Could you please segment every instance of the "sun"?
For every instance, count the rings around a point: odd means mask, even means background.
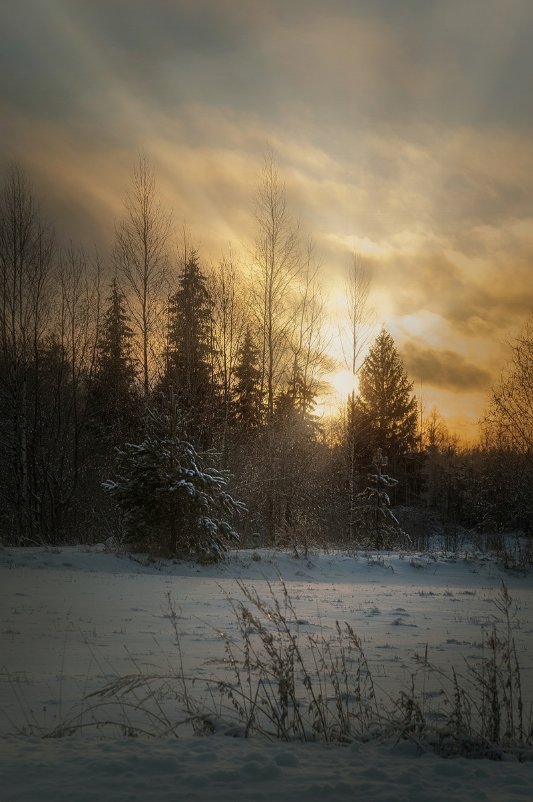
[[[349,370],[345,369],[334,371],[327,379],[328,383],[331,385],[335,395],[337,396],[339,405],[345,402],[350,394],[357,391],[358,387],[358,381],[356,376]]]
[[[337,416],[345,404],[350,394],[358,391],[358,381],[356,376],[350,371],[346,369],[340,369],[331,373],[324,377],[325,381],[329,386],[330,390],[317,398],[317,407],[323,416]]]

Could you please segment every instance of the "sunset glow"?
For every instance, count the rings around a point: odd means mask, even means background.
[[[217,261],[230,242],[245,268],[254,234],[254,200],[263,154],[271,148],[285,180],[288,202],[304,237],[311,237],[320,263],[331,336],[330,354],[339,365],[329,377],[337,408],[353,387],[340,348],[338,296],[344,292],[346,271],[355,250],[368,266],[376,322],[392,332],[410,375],[427,408],[435,406],[461,431],[472,437],[490,388],[505,367],[507,338],[521,327],[533,305],[533,151],[531,147],[533,104],[531,91],[533,12],[530,0],[404,3],[334,0],[330,3],[271,0],[262,4],[208,0],[146,3],[93,0],[23,0],[1,6],[0,50],[5,80],[1,100],[0,145],[6,161],[17,158],[27,169],[63,243],[75,240],[108,255],[128,178],[139,151],[147,152],[154,164],[164,202],[172,211],[177,230],[186,221],[206,266]]]

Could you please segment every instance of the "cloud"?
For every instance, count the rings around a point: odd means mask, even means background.
[[[490,387],[491,376],[488,371],[475,365],[459,353],[449,350],[424,347],[412,342],[406,342],[402,349],[402,355],[407,372],[414,380],[433,386],[450,390],[464,392],[486,390]]]
[[[529,84],[533,66],[531,0],[402,0],[332,0],[327,5],[319,0],[172,0],[47,0],[19,0],[0,9],[0,71],[2,79],[0,150],[28,167],[63,237],[109,245],[138,150],[145,150],[155,165],[164,204],[173,209],[177,228],[187,221],[206,261],[217,259],[229,242],[245,253],[253,237],[253,203],[263,154],[269,146],[278,154],[291,210],[315,241],[326,286],[338,294],[353,248],[360,250],[371,272],[377,318],[406,340],[401,320],[416,319],[409,353],[419,374],[426,372],[439,387],[484,389],[500,340],[519,325],[533,307],[533,152],[531,145],[533,98]]]
[[[312,0],[270,0],[269,4],[251,0],[154,0],[148,4],[142,0],[48,0],[45,10],[40,0],[21,0],[2,9],[0,56],[3,75],[11,76],[4,89],[14,108],[38,111],[42,116],[67,117],[74,111],[88,120],[96,107],[112,112],[111,97],[130,94],[148,109],[177,110],[182,103],[200,100],[211,105],[224,105],[282,125],[295,113],[327,125],[329,121],[361,130],[404,130],[418,124],[468,126],[472,124],[525,125],[533,120],[529,76],[533,69],[533,54],[529,45],[533,14],[528,0],[469,0],[444,4],[438,0],[406,0],[402,3],[334,0],[326,5]]]

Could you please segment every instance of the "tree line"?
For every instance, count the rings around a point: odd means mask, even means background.
[[[8,167],[0,195],[0,308],[1,530],[4,543],[21,545],[100,540],[112,536],[139,548],[167,554],[194,553],[217,559],[230,543],[292,545],[297,551],[314,543],[377,547],[401,544],[425,545],[432,531],[456,532],[459,527],[498,534],[508,529],[532,530],[533,330],[529,323],[514,344],[512,365],[490,397],[479,446],[463,449],[434,411],[422,425],[413,388],[391,334],[382,329],[372,343],[365,342],[368,282],[361,264],[355,258],[347,287],[350,311],[349,365],[359,385],[336,420],[326,425],[315,416],[316,400],[333,365],[324,333],[325,304],[317,258],[290,210],[283,182],[272,156],[265,159],[255,200],[255,235],[245,271],[231,250],[213,266],[205,265],[187,230],[181,230],[177,244],[172,216],[162,206],[150,161],[142,155],[134,169],[109,257],[58,245],[20,165]]]

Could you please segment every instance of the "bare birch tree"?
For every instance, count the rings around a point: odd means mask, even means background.
[[[513,342],[509,367],[497,385],[493,388],[489,411],[486,417],[485,424],[502,442],[506,441],[514,449],[520,452],[533,453],[533,314],[523,329]]]
[[[31,448],[35,435],[35,415],[38,384],[36,378],[39,362],[39,348],[46,328],[54,252],[54,238],[50,228],[43,222],[24,172],[20,166],[13,164],[9,168],[0,198],[0,398],[4,422],[1,446],[4,456],[2,461],[6,480],[2,485],[7,495],[3,510],[14,510],[9,524],[16,542],[34,540],[38,536],[32,488]]]
[[[373,311],[369,305],[370,277],[358,254],[353,252],[346,282],[346,291],[348,318],[348,337],[341,336],[344,360],[346,365],[353,375],[354,386],[362,364],[362,358],[371,338],[371,325],[373,321]],[[357,432],[356,417],[356,394],[355,389],[349,395],[347,403],[347,434],[346,443],[348,455],[349,533],[352,539],[356,536],[357,522],[356,512],[359,479],[358,438],[361,434]]]
[[[132,321],[140,337],[143,390],[145,398],[149,394],[151,383],[151,361],[155,321],[160,304],[167,267],[167,249],[170,233],[171,215],[165,211],[157,194],[155,174],[146,155],[141,155],[135,168],[130,186],[126,194],[124,205],[124,217],[117,227],[114,254],[116,268],[124,290]]]
[[[371,333],[370,329],[375,315],[369,304],[370,276],[358,253],[353,252],[345,284],[345,289],[347,302],[348,324],[348,337],[341,335],[341,341],[344,360],[347,367],[352,373],[355,379],[361,366],[363,354],[371,339]]]
[[[54,301],[45,336],[39,346],[39,366],[35,376],[35,436],[32,452],[32,498],[40,536],[44,542],[56,542],[73,534],[79,521],[87,522],[87,511],[93,506],[86,487],[81,481],[82,477],[92,476],[94,472],[88,468],[92,446],[87,425],[87,408],[88,390],[95,367],[100,311],[100,289],[101,263],[97,253],[92,260],[72,245],[59,257]],[[90,483],[93,490],[96,483],[93,479]]]
[[[95,372],[101,309],[101,280],[102,268],[99,256],[95,254],[94,260],[89,260],[83,250],[78,250],[71,245],[62,257],[60,269],[60,287],[61,295],[60,318],[58,333],[62,349],[65,355],[69,373],[69,413],[71,417],[71,451],[69,458],[71,469],[70,498],[74,494],[79,477],[80,465],[80,436],[85,423],[87,398],[87,389]]]
[[[287,370],[290,353],[287,345],[294,322],[293,313],[293,297],[301,265],[299,228],[289,212],[284,184],[279,174],[273,155],[269,154],[265,158],[256,200],[256,232],[252,284],[252,291],[261,349],[261,389],[265,402],[267,423],[272,422],[276,392]]]
[[[214,379],[221,392],[225,426],[227,426],[230,416],[232,394],[239,351],[243,342],[247,322],[245,306],[245,291],[239,275],[238,264],[231,249],[213,269],[209,279],[210,289],[213,304],[212,309],[213,324],[212,329],[212,354],[214,365]]]
[[[319,278],[320,265],[314,258],[313,247],[311,241],[308,246],[300,277],[298,298],[293,320],[294,326],[289,346],[292,357],[290,385],[294,405],[303,415],[308,415],[313,409],[315,398],[322,388],[324,375],[335,367],[333,361],[328,355],[329,341],[324,335],[324,324],[326,312],[326,303],[324,291]]]

